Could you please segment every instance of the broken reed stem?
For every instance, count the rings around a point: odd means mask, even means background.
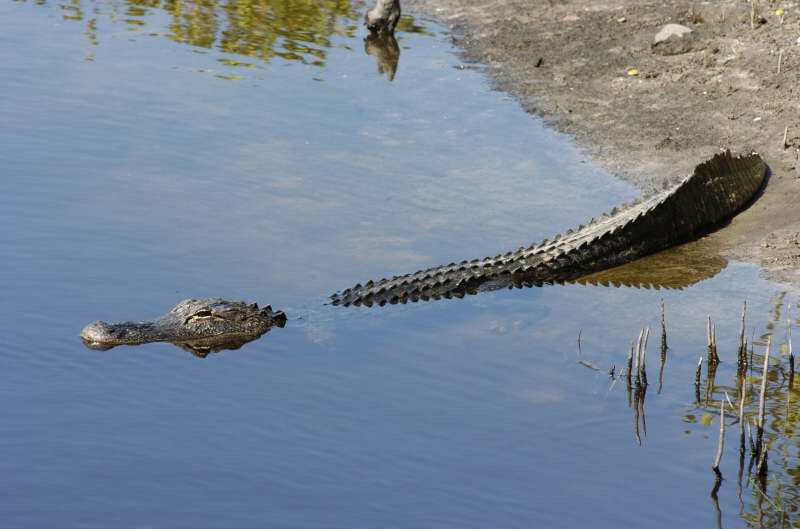
[[[747,360],[745,336],[745,325],[747,304],[745,299],[743,305],[739,333],[739,340],[738,357],[737,368],[740,375],[742,375],[746,372],[747,364]]]
[[[639,364],[639,378],[642,385],[647,385],[646,360],[646,352],[649,336],[650,330],[648,326],[645,331],[641,349],[639,352],[640,357]]]
[[[721,478],[721,473],[719,469],[720,464],[724,449],[725,420],[724,401],[720,399],[720,429],[718,445],[716,454],[712,468],[717,475],[717,476]]]
[[[782,66],[782,62],[783,50],[779,50],[779,54],[777,68],[777,74],[780,75],[781,73]]]
[[[633,355],[634,347],[633,342],[631,341],[628,353],[627,360],[627,382],[629,388],[632,382]]]
[[[702,361],[702,356],[700,356],[698,362],[695,374],[695,385],[699,386],[700,384],[701,379]]]
[[[700,403],[700,388],[701,378],[702,364],[703,360],[702,355],[699,358],[695,374],[695,391],[696,401],[699,406]]]
[[[578,353],[581,354],[581,341],[582,329],[579,329],[577,340]]]
[[[794,370],[794,360],[792,340],[791,331],[791,318],[787,318],[787,331],[788,351],[789,355],[790,381],[790,390],[793,384]]]
[[[762,445],[764,426],[765,400],[766,396],[766,385],[768,372],[769,360],[771,345],[771,336],[768,336],[763,366],[762,377],[762,381],[760,390],[758,410],[757,431],[757,452],[760,454],[762,450]]]
[[[636,371],[635,381],[637,385],[641,383],[640,375],[641,373],[640,363],[641,359],[641,348],[645,330],[646,329],[642,328],[638,336],[635,352],[635,373]]]
[[[661,362],[664,363],[666,358],[666,353],[668,349],[666,328],[665,321],[665,306],[663,298],[661,301],[661,327],[662,331],[661,338]]]
[[[745,440],[744,408],[746,390],[746,381],[745,377],[742,377],[741,382],[739,408],[740,437],[740,451],[742,454],[746,451]]]
[[[717,354],[715,325],[712,322],[710,315],[708,317],[707,335],[708,349],[708,361],[709,365],[715,365],[719,363],[719,359]]]
[[[788,126],[786,126],[784,131],[783,142],[783,147],[784,149],[788,148]]]

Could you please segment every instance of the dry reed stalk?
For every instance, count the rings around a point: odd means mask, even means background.
[[[766,395],[766,385],[768,373],[769,361],[771,346],[771,336],[768,335],[762,373],[762,379],[759,397],[757,427],[757,440],[756,445],[758,454],[761,455],[762,449],[764,426],[765,403]]]
[[[717,354],[715,325],[714,325],[709,314],[707,322],[707,333],[708,361],[709,365],[715,365],[719,363],[719,358]]]
[[[646,329],[642,328],[638,336],[634,355],[635,363],[634,367],[636,375],[635,377],[635,381],[637,385],[641,383],[640,378],[640,370],[641,350],[642,342],[644,335],[645,330]]]
[[[724,401],[720,399],[720,429],[718,445],[716,454],[712,468],[719,478],[721,479],[722,476],[719,468],[724,449],[725,420]]]
[[[644,338],[643,340],[641,349],[639,353],[640,357],[639,366],[639,378],[642,385],[647,385],[646,360],[646,352],[649,336],[650,330],[648,326],[645,330]]]
[[[747,361],[745,333],[745,325],[747,304],[745,299],[743,306],[740,324],[739,335],[739,341],[738,356],[737,369],[740,375],[746,373]]]

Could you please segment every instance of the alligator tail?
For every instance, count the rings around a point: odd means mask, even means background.
[[[355,285],[331,296],[332,304],[345,306],[416,302],[422,300],[458,297],[504,286],[540,286],[546,283],[570,281],[585,275],[625,263],[698,237],[731,218],[751,201],[766,180],[767,166],[758,154],[735,156],[726,151],[698,165],[693,173],[674,186],[644,200],[627,204],[562,235],[500,255],[434,267],[408,274]]]

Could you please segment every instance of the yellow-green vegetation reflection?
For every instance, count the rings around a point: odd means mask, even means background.
[[[747,527],[796,527],[800,519],[800,411],[800,376],[792,369],[794,348],[791,344],[792,334],[798,335],[798,305],[790,306],[785,292],[773,297],[770,318],[763,333],[748,336],[747,370],[743,377],[736,375],[723,377],[704,362],[706,373],[696,394],[696,406],[685,413],[683,418],[689,429],[701,431],[711,438],[716,438],[720,402],[729,398],[735,407],[727,409],[726,458],[739,458],[738,475],[726,475],[726,482],[735,485],[739,503],[739,515]],[[758,461],[752,461],[750,435],[757,437],[757,421],[761,383],[766,377],[764,433],[764,441],[767,451],[763,472],[758,472]],[[763,368],[768,339],[771,343],[769,365],[765,374]],[[745,452],[739,453],[740,437],[744,430]],[[744,422],[739,421],[739,402],[743,402]]]
[[[85,33],[91,46],[99,46],[103,39],[102,30],[112,24],[125,24],[128,30],[154,36],[164,36],[174,41],[202,48],[217,49],[223,52],[265,61],[276,57],[324,67],[328,49],[335,46],[332,37],[353,37],[361,24],[365,3],[346,0],[126,0],[122,2],[95,0],[68,0],[56,4],[65,20],[82,21],[85,25]],[[404,33],[428,33],[410,17],[404,16],[397,29]],[[225,58],[220,60],[225,66],[251,68],[255,66],[252,62]],[[162,23],[159,14],[168,14],[167,28],[159,27]],[[38,5],[48,6],[45,0],[33,0]]]

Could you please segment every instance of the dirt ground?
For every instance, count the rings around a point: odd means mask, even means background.
[[[772,171],[764,195],[723,229],[710,236],[722,257],[758,263],[769,278],[800,286],[800,168],[798,164],[800,140],[800,2],[758,2],[755,9],[750,0],[687,1],[605,0],[404,0],[403,10],[432,17],[450,27],[457,45],[464,50],[465,60],[482,64],[498,89],[515,95],[526,110],[543,117],[551,127],[574,135],[579,146],[597,163],[648,192],[661,187],[665,180],[690,173],[694,166],[720,149],[760,152]],[[678,23],[693,29],[693,49],[686,53],[664,57],[650,49],[656,32],[666,23]]]

